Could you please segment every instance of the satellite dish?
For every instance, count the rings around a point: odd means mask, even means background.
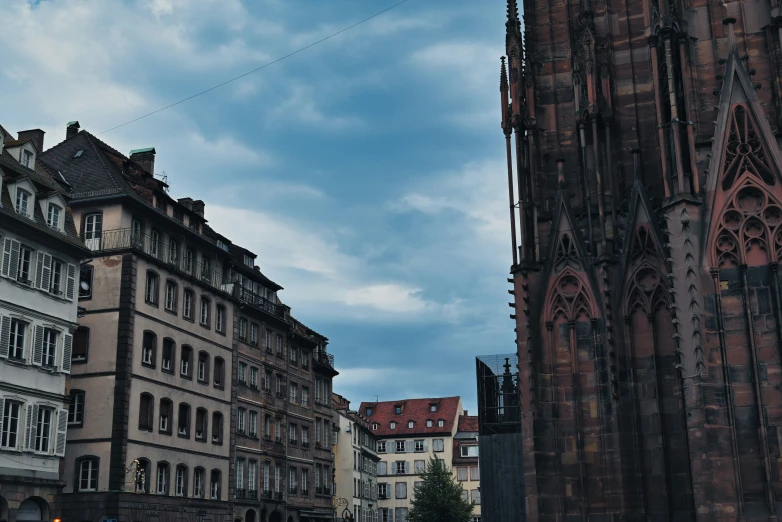
[[[85,291],[85,292],[90,290],[90,286],[88,282],[83,280],[80,282],[80,286],[81,290]]]

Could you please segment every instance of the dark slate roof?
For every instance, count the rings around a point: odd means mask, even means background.
[[[377,437],[407,437],[419,435],[446,433],[451,433],[457,418],[461,413],[458,409],[460,397],[407,399],[397,401],[369,402],[362,402],[358,412],[372,423],[378,423],[378,429],[373,431]],[[395,412],[395,407],[402,405],[402,413],[398,415]],[[433,404],[437,404],[437,412],[431,412],[429,408]],[[434,425],[430,428],[426,427],[426,420],[432,420]],[[438,427],[437,420],[444,420],[444,427]],[[396,428],[391,430],[390,425],[392,421],[396,422]],[[407,427],[409,420],[414,422],[414,428]],[[372,414],[367,416],[367,408],[372,408]]]
[[[31,139],[25,139],[21,140],[17,139],[16,140],[12,139],[13,140],[8,140],[3,143],[6,148],[10,148],[20,146],[32,141]]]
[[[33,170],[19,164],[7,151],[3,150],[3,154],[0,154],[0,174],[4,179],[0,193],[0,201],[2,205],[0,209],[0,214],[25,225],[36,229],[50,236],[80,248],[87,252],[83,244],[79,239],[70,208],[65,208],[64,223],[65,234],[46,225],[46,219],[37,202],[37,198],[47,197],[56,192],[68,202],[69,198],[66,192],[45,172],[41,170]],[[23,179],[29,179],[38,192],[36,203],[33,207],[33,220],[17,215],[7,184]]]

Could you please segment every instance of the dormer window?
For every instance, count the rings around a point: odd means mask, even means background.
[[[366,416],[368,416],[368,417],[372,415],[373,409],[371,408],[366,408]]]
[[[33,154],[32,152],[27,150],[23,150],[22,158],[21,162],[23,166],[30,168],[32,163],[33,158]]]
[[[25,190],[17,187],[16,194],[16,212],[22,214],[29,216],[30,200],[31,194]]]
[[[408,429],[413,429],[414,427],[414,421],[409,421],[408,424]]]
[[[430,404],[430,412],[437,412],[438,406],[437,408],[437,404]]]
[[[392,430],[396,429],[396,422],[391,422],[390,425],[390,429]]]
[[[62,210],[59,206],[53,203],[49,203],[48,207],[47,218],[47,225],[53,228],[60,229],[61,210]]]
[[[397,415],[401,415],[402,413],[402,407],[401,405],[397,405],[396,407],[395,405],[395,414]]]
[[[250,256],[246,254],[242,257],[244,257],[244,264],[247,266],[252,267],[254,266],[254,262],[251,256]]]

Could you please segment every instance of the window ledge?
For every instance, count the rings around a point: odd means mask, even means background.
[[[174,316],[178,316],[177,310],[173,310],[166,308],[164,308],[164,311],[169,314]]]
[[[11,364],[24,367],[27,366],[27,361],[23,358],[16,358],[9,355],[6,360],[7,363],[11,363]]]
[[[30,281],[30,284],[25,284],[27,283],[17,280],[11,280],[11,283],[16,286],[25,290],[30,291],[34,291],[39,290],[34,286],[32,281]]]
[[[146,363],[142,361],[141,365],[148,368],[155,369],[155,365],[150,363]]]
[[[153,302],[145,299],[145,303],[150,306],[157,308],[159,308],[158,303]]]

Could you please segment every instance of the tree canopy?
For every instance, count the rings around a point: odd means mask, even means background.
[[[443,460],[433,457],[427,463],[426,472],[421,475],[422,483],[416,487],[408,516],[408,522],[471,522],[474,503],[464,499],[462,486],[455,479],[451,471]]]

